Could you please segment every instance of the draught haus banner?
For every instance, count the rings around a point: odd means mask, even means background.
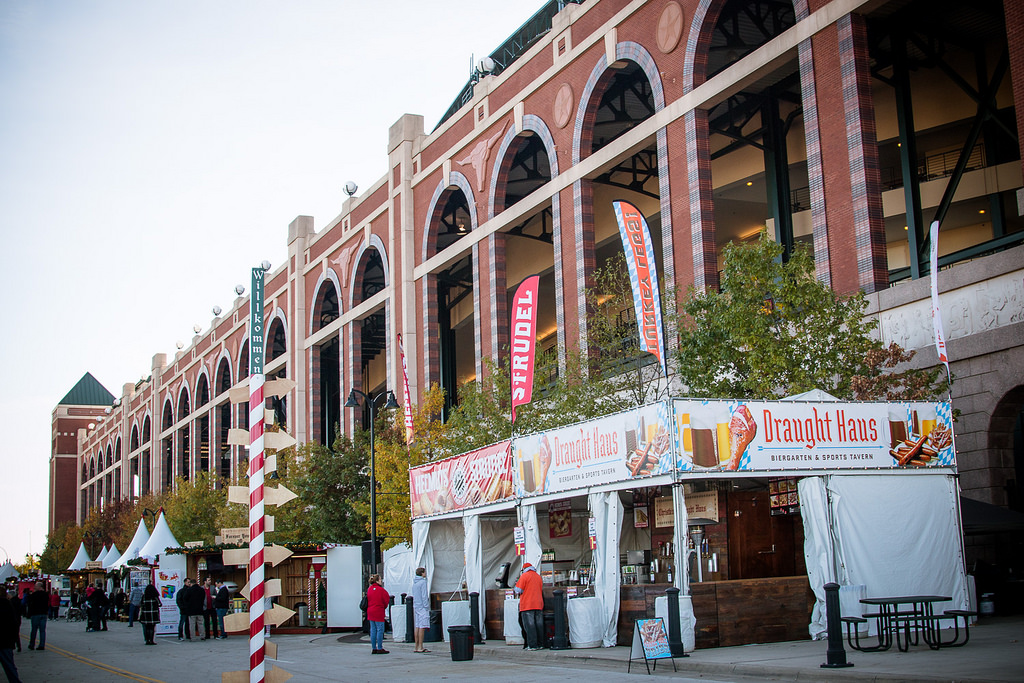
[[[617,200],[613,204],[624,249],[634,297],[634,304],[639,333],[641,348],[655,356],[667,377],[667,368],[664,350],[660,296],[653,246],[648,226],[641,212],[629,202]]]

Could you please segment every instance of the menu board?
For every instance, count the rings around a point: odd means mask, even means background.
[[[800,508],[799,503],[797,479],[793,478],[769,479],[770,509],[772,515],[798,514]]]

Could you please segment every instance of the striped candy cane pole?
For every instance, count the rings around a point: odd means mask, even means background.
[[[249,578],[250,596],[249,614],[250,658],[250,683],[263,683],[265,676],[264,658],[265,654],[264,615],[265,608],[264,557],[265,512],[264,505],[264,387],[265,377],[263,373],[263,268],[254,268],[252,272],[252,285],[250,301],[250,328],[249,427],[250,433],[249,488],[249,518],[250,540]]]

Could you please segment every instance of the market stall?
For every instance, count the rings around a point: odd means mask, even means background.
[[[652,617],[668,586],[681,588],[684,627],[693,626],[697,648],[820,636],[823,622],[823,584],[862,585],[872,594],[908,592],[907,580],[954,598],[950,607],[967,607],[955,480],[955,460],[948,403],[843,403],[826,400],[757,402],[672,400],[533,435],[411,470],[415,566],[427,566],[435,599],[463,588],[481,593],[481,622],[493,638],[514,632],[505,623],[510,595],[502,586],[488,589],[496,576],[514,584],[524,561],[540,568],[546,595],[560,587],[569,595],[570,638],[574,646],[628,642],[635,619]],[[907,506],[906,491],[923,520],[882,525],[884,515],[903,520]],[[472,491],[502,490],[507,477],[514,485],[514,497],[495,500]],[[599,633],[573,633],[573,615],[585,613]],[[477,456],[510,453],[473,473]],[[938,543],[910,543],[913,536],[943,539]],[[904,558],[894,565],[888,555],[898,547]],[[900,566],[898,575],[879,568]]]

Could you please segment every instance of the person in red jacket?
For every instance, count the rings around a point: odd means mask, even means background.
[[[523,565],[522,573],[514,588],[514,593],[519,596],[519,606],[520,616],[526,636],[528,650],[541,650],[544,641],[543,634],[543,608],[542,579],[533,566],[528,562]]]
[[[372,654],[387,654],[390,652],[383,648],[383,638],[385,626],[386,610],[390,602],[390,596],[380,583],[380,576],[375,574],[369,577],[369,586],[367,590],[367,618],[370,623],[370,634],[372,649]]]

